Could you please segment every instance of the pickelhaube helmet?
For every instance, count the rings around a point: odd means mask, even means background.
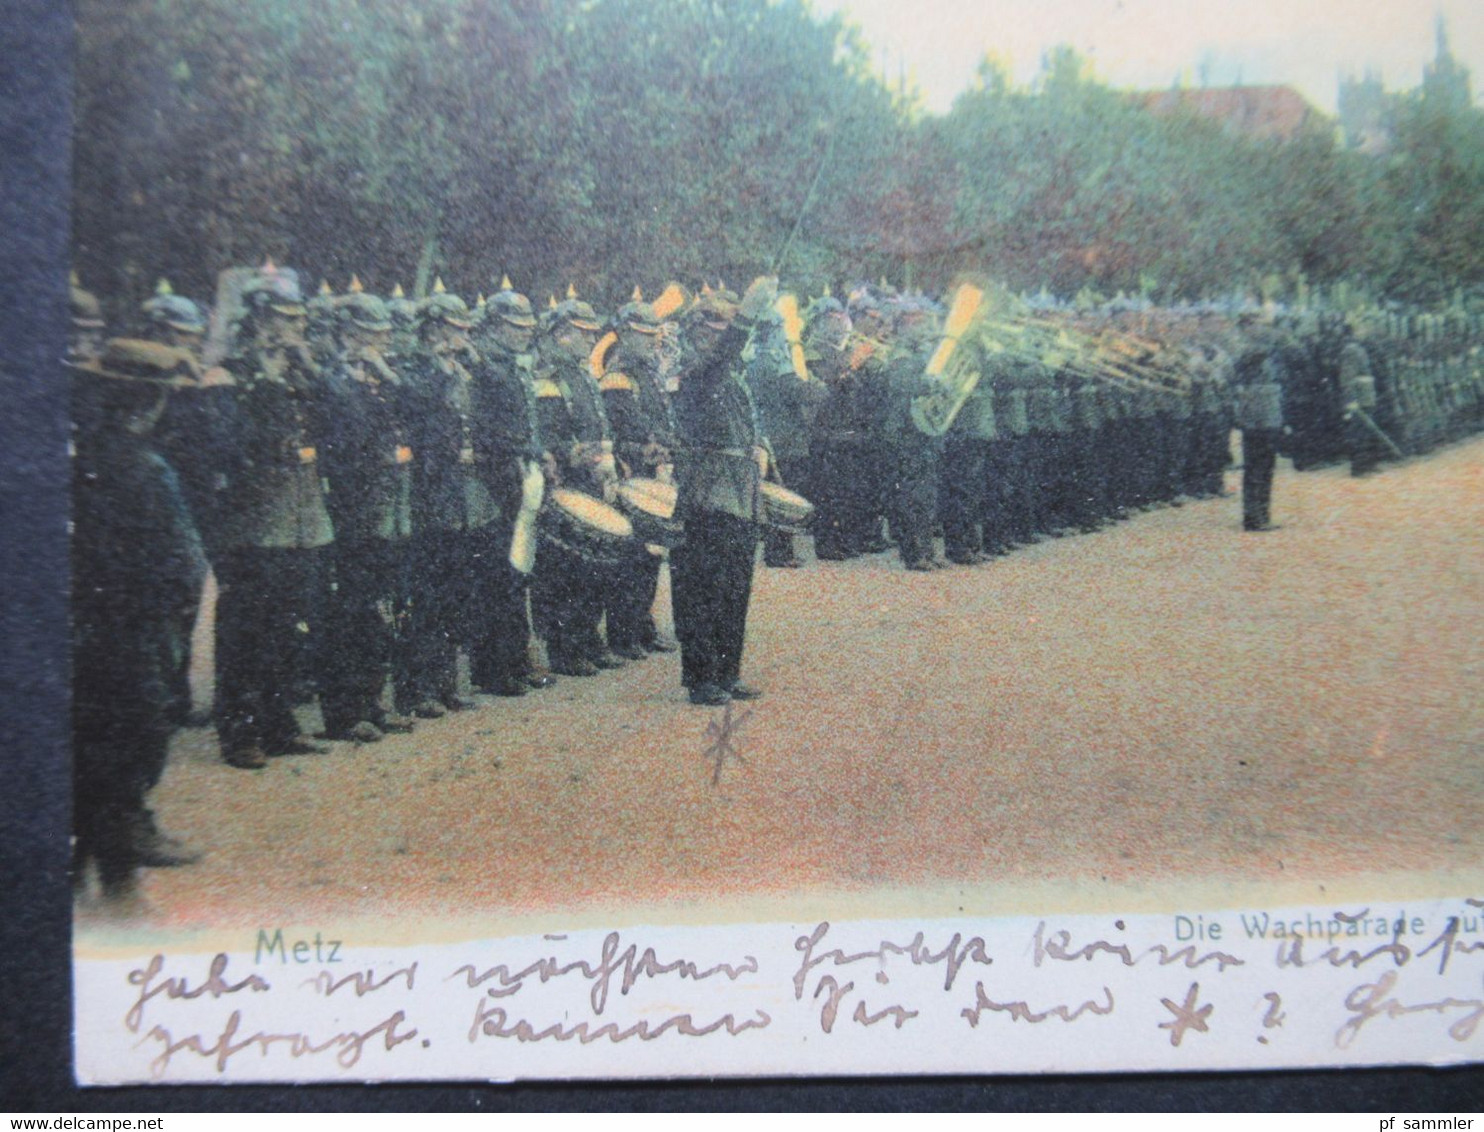
[[[301,317],[306,314],[304,301],[295,273],[280,270],[269,259],[243,289],[241,299],[244,309],[248,312],[256,315],[270,311],[286,316]]]
[[[869,287],[859,287],[852,291],[848,298],[846,306],[847,313],[854,319],[864,316],[884,317],[884,313],[880,299]]]
[[[938,307],[924,296],[919,296],[899,293],[888,300],[884,306],[885,312],[890,316],[895,327],[899,328],[909,325],[919,325],[925,320],[930,323],[939,313]]]
[[[401,285],[397,284],[386,304],[389,317],[394,326],[401,327],[409,327],[415,322],[417,311],[417,304],[406,297]]]
[[[806,311],[805,318],[806,322],[803,337],[807,352],[816,349],[821,343],[841,349],[851,329],[851,320],[843,305],[836,299],[830,296],[823,296],[814,300]]]
[[[322,280],[316,294],[304,304],[306,316],[314,329],[329,329],[337,321],[338,307],[341,297],[334,293],[327,280]]]
[[[588,331],[597,332],[602,331],[602,324],[594,308],[588,303],[574,297],[570,297],[557,304],[552,312],[552,330],[564,323]]]
[[[377,296],[361,292],[346,295],[337,306],[342,321],[368,331],[388,331],[392,329],[392,322],[387,303]]]
[[[536,324],[533,308],[529,298],[515,291],[508,276],[502,276],[500,289],[485,303],[482,320],[487,321],[492,318],[499,318],[513,325],[525,328],[534,328]]]
[[[683,324],[687,326],[703,323],[715,329],[726,329],[737,314],[737,301],[726,292],[705,287],[683,315]]]
[[[462,298],[447,291],[440,277],[435,283],[433,292],[418,305],[417,314],[420,324],[424,325],[439,321],[467,331],[473,324],[471,314],[467,305]]]
[[[837,298],[827,294],[818,297],[811,301],[805,312],[806,323],[812,327],[815,321],[829,317],[848,316],[844,307]]]
[[[142,305],[141,309],[151,325],[166,327],[185,333],[204,335],[207,329],[206,319],[203,311],[193,300],[174,293],[167,279],[161,279],[156,288],[154,295]]]
[[[614,317],[615,326],[619,329],[654,335],[660,332],[661,322],[652,304],[643,301],[642,293],[636,286],[630,301],[619,308]]]

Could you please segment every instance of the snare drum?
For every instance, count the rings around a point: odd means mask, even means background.
[[[683,524],[674,518],[678,494],[676,486],[654,479],[637,477],[620,484],[617,496],[618,505],[631,521],[636,537],[647,543],[671,549],[680,544],[683,536]]]
[[[548,492],[539,519],[540,534],[544,542],[585,561],[608,563],[622,560],[625,549],[634,535],[633,525],[620,511],[602,501],[572,489],[555,488]]]
[[[802,496],[773,482],[763,481],[760,486],[764,523],[770,527],[794,533],[805,533],[815,506]]]

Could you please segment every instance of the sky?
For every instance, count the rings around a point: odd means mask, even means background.
[[[977,62],[989,53],[1007,65],[1017,85],[1030,82],[1038,72],[1042,55],[1051,46],[1068,43],[1092,61],[1095,77],[1116,87],[1163,90],[1179,78],[1191,86],[1206,85],[1290,84],[1321,110],[1334,113],[1339,75],[1378,68],[1388,89],[1408,89],[1420,82],[1423,65],[1435,55],[1435,18],[1446,18],[1452,52],[1472,73],[1476,100],[1484,84],[1484,0],[1438,0],[1434,4],[1388,0],[944,0],[812,0],[820,15],[840,12],[859,27],[893,81],[902,71],[919,86],[928,111],[946,113],[956,95],[972,84]]]

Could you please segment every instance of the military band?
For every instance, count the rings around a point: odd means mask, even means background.
[[[920,411],[945,385],[932,360],[946,339],[944,307],[876,285],[799,300],[760,278],[740,298],[719,286],[649,304],[638,290],[607,319],[572,291],[538,317],[508,279],[472,306],[437,282],[423,299],[372,296],[358,280],[305,301],[294,273],[268,264],[241,280],[210,366],[207,310],[162,282],[143,306],[135,337],[107,339],[98,300],[74,286],[69,363],[75,372],[78,848],[110,891],[127,891],[134,868],[189,863],[195,855],[157,830],[147,805],[171,729],[189,722],[188,650],[208,567],[217,581],[214,721],[226,765],[260,773],[277,757],[326,752],[323,740],[360,746],[477,704],[470,692],[510,697],[676,650],[658,631],[653,612],[667,559],[682,684],[689,702],[710,707],[763,694],[741,679],[755,564],[804,566],[799,535],[811,499],[814,570],[893,547],[905,571],[977,566],[1041,538],[1091,532],[1144,510],[1223,495],[1233,426],[1242,433],[1242,529],[1272,531],[1272,470],[1280,453],[1302,469],[1346,460],[1357,477],[1484,429],[1484,338],[1477,315],[1379,312],[1288,316],[1196,310],[1156,312],[1179,373],[1157,382],[1137,362],[1100,373],[1050,358],[986,354],[931,430]],[[1117,328],[1123,311],[1066,313],[1067,324]],[[303,735],[295,708],[316,697],[324,732]]]

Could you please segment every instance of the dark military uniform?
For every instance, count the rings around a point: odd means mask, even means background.
[[[939,499],[947,559],[959,564],[973,564],[981,560],[985,552],[998,553],[1003,547],[997,508],[991,505],[991,487],[986,478],[986,469],[990,451],[998,436],[993,389],[982,377],[950,426],[943,442]]]
[[[414,450],[411,446],[409,408],[403,381],[380,356],[340,360],[326,381],[327,433],[323,464],[329,487],[328,504],[336,534],[332,555],[335,583],[323,648],[321,701],[326,729],[331,737],[344,738],[360,721],[383,727],[388,717],[380,702],[388,671],[392,671],[401,701],[415,700],[407,638],[410,609],[408,554],[412,536],[411,503]]]
[[[673,551],[671,561],[675,621],[682,652],[682,681],[698,702],[717,702],[738,685],[759,532],[761,472],[754,449],[764,441],[753,401],[738,368],[748,329],[740,318],[723,331],[712,350],[683,369],[674,403],[680,443],[676,456],[677,516],[685,523],[685,541]]]
[[[1130,387],[1125,392],[1125,458],[1130,508],[1147,509],[1159,500],[1161,489],[1158,422],[1154,393],[1143,387]]]
[[[1252,345],[1242,353],[1235,366],[1235,415],[1237,427],[1242,430],[1243,477],[1242,486],[1244,531],[1271,530],[1270,503],[1273,478],[1284,425],[1280,368],[1275,356],[1264,345]]]
[[[1352,476],[1361,476],[1374,472],[1382,459],[1383,443],[1366,422],[1367,417],[1374,424],[1378,401],[1375,380],[1367,351],[1353,339],[1345,342],[1338,355],[1338,377],[1344,404],[1345,436],[1346,446],[1350,459]]]
[[[1072,488],[1070,500],[1070,516],[1081,532],[1095,531],[1111,510],[1103,394],[1098,384],[1089,380],[1073,382],[1069,392],[1073,423],[1072,443],[1065,455],[1069,463]]]
[[[486,578],[501,565],[489,537],[499,512],[480,470],[479,453],[488,441],[483,432],[488,422],[479,415],[476,381],[470,367],[477,367],[478,359],[467,353],[422,347],[408,357],[401,373],[406,383],[407,418],[413,458],[411,509],[414,531],[412,563],[411,669],[407,687],[400,691],[399,709],[425,715],[436,713],[436,705],[452,708],[471,706],[458,695],[457,653],[460,647],[472,648],[489,633],[490,616],[485,593]]]
[[[1309,337],[1292,336],[1281,349],[1288,385],[1285,391],[1285,415],[1293,431],[1290,443],[1295,470],[1304,470],[1332,462],[1343,455],[1343,439],[1340,426],[1342,410],[1335,352],[1333,319],[1326,321],[1323,337],[1317,342]]]
[[[175,474],[209,557],[214,546],[225,473],[221,465],[225,437],[224,426],[230,415],[223,405],[231,399],[230,387],[215,373],[206,381],[183,385],[174,391],[151,435],[153,446],[167,459]],[[174,294],[167,281],[161,280],[155,295],[142,306],[145,322],[143,337],[188,352],[197,361],[207,325],[202,309],[188,298]],[[192,584],[197,599],[182,606],[171,620],[172,688],[172,721],[183,725],[190,719],[191,697],[189,681],[191,638],[206,578],[205,571]]]
[[[911,410],[914,399],[935,391],[938,382],[924,374],[925,357],[905,350],[891,349],[885,356],[877,355],[864,366],[867,384],[881,383],[886,391],[883,426],[879,432],[888,461],[885,488],[890,527],[903,563],[908,569],[926,569],[938,564],[934,543],[934,530],[938,515],[938,491],[943,438],[924,434],[912,421]]]
[[[1070,524],[1065,504],[1068,478],[1063,441],[1069,430],[1068,412],[1055,376],[1045,373],[1026,390],[1027,413],[1030,430],[1027,454],[1035,527],[1038,532],[1058,534]]]
[[[861,455],[862,465],[861,477],[854,488],[852,542],[858,553],[871,554],[888,550],[892,544],[883,533],[883,522],[890,520],[898,458],[894,442],[899,415],[894,411],[892,383],[888,363],[894,355],[888,341],[860,337],[852,347],[851,366],[855,373],[853,385],[854,415],[862,428],[865,442]]]
[[[529,576],[511,564],[510,555],[528,469],[542,458],[542,446],[534,386],[532,354],[512,353],[487,340],[481,352],[482,363],[476,367],[475,403],[482,442],[476,445],[476,458],[500,516],[489,526],[484,602],[488,615],[486,631],[471,644],[471,676],[476,687],[512,695],[529,674],[530,619],[527,609]]]
[[[864,391],[863,353],[878,346],[857,341],[853,348],[852,365],[827,385],[811,431],[812,472],[809,483],[816,509],[813,525],[816,553],[820,559],[841,560],[865,553],[877,505],[873,495],[875,465],[877,460],[869,403]]]
[[[559,356],[539,368],[534,385],[541,438],[557,464],[562,486],[602,499],[611,480],[604,473],[604,447],[612,439],[600,390],[584,361]],[[568,674],[592,674],[586,668],[605,655],[606,649],[600,630],[605,601],[619,585],[613,569],[597,567],[566,552],[543,546],[533,583],[532,599],[537,631],[545,638],[552,670]]]
[[[811,489],[806,480],[806,470],[809,465],[809,434],[814,414],[824,394],[819,382],[811,380],[795,371],[790,344],[778,324],[770,324],[767,334],[747,366],[746,381],[756,404],[761,427],[770,444],[774,464],[771,476],[784,485],[808,495]],[[799,565],[791,532],[768,527],[763,534],[765,565],[782,567]]]
[[[1031,438],[1026,391],[1018,385],[1019,376],[1011,366],[1004,375],[998,375],[994,391],[994,407],[997,437],[991,445],[986,464],[990,498],[997,501],[1002,543],[1007,546],[1032,542],[1036,536],[1033,495]]]
[[[1134,489],[1130,464],[1132,458],[1129,420],[1131,393],[1114,383],[1104,383],[1098,386],[1098,412],[1101,423],[1098,432],[1097,442],[1100,454],[1099,458],[1105,481],[1106,516],[1116,522],[1128,519]]]
[[[299,729],[292,713],[304,635],[322,628],[314,623],[325,581],[323,551],[334,540],[319,460],[326,440],[323,388],[318,372],[301,349],[272,358],[256,350],[223,363],[235,383],[229,477],[223,506],[222,549],[216,564],[219,589],[217,613],[217,725],[225,758],[239,765],[259,763],[252,750],[273,754],[296,750]]]
[[[1231,463],[1231,433],[1233,425],[1233,409],[1230,386],[1234,371],[1232,360],[1224,350],[1212,348],[1208,370],[1198,388],[1195,402],[1197,438],[1197,452],[1193,459],[1194,472],[1199,486],[1198,495],[1209,498],[1223,496],[1225,472]]]
[[[642,358],[625,354],[621,346],[599,384],[618,459],[636,476],[654,478],[670,460],[677,442],[676,426],[669,396],[663,387],[658,356]],[[625,562],[621,564],[607,611],[607,633],[610,646],[621,655],[635,657],[641,650],[662,648],[652,612],[657,592],[661,559],[636,539]]]
[[[1184,466],[1184,430],[1180,407],[1183,397],[1171,389],[1148,390],[1152,409],[1152,434],[1156,449],[1156,477],[1154,485],[1154,499],[1159,503],[1179,506],[1182,482],[1181,474]]]

